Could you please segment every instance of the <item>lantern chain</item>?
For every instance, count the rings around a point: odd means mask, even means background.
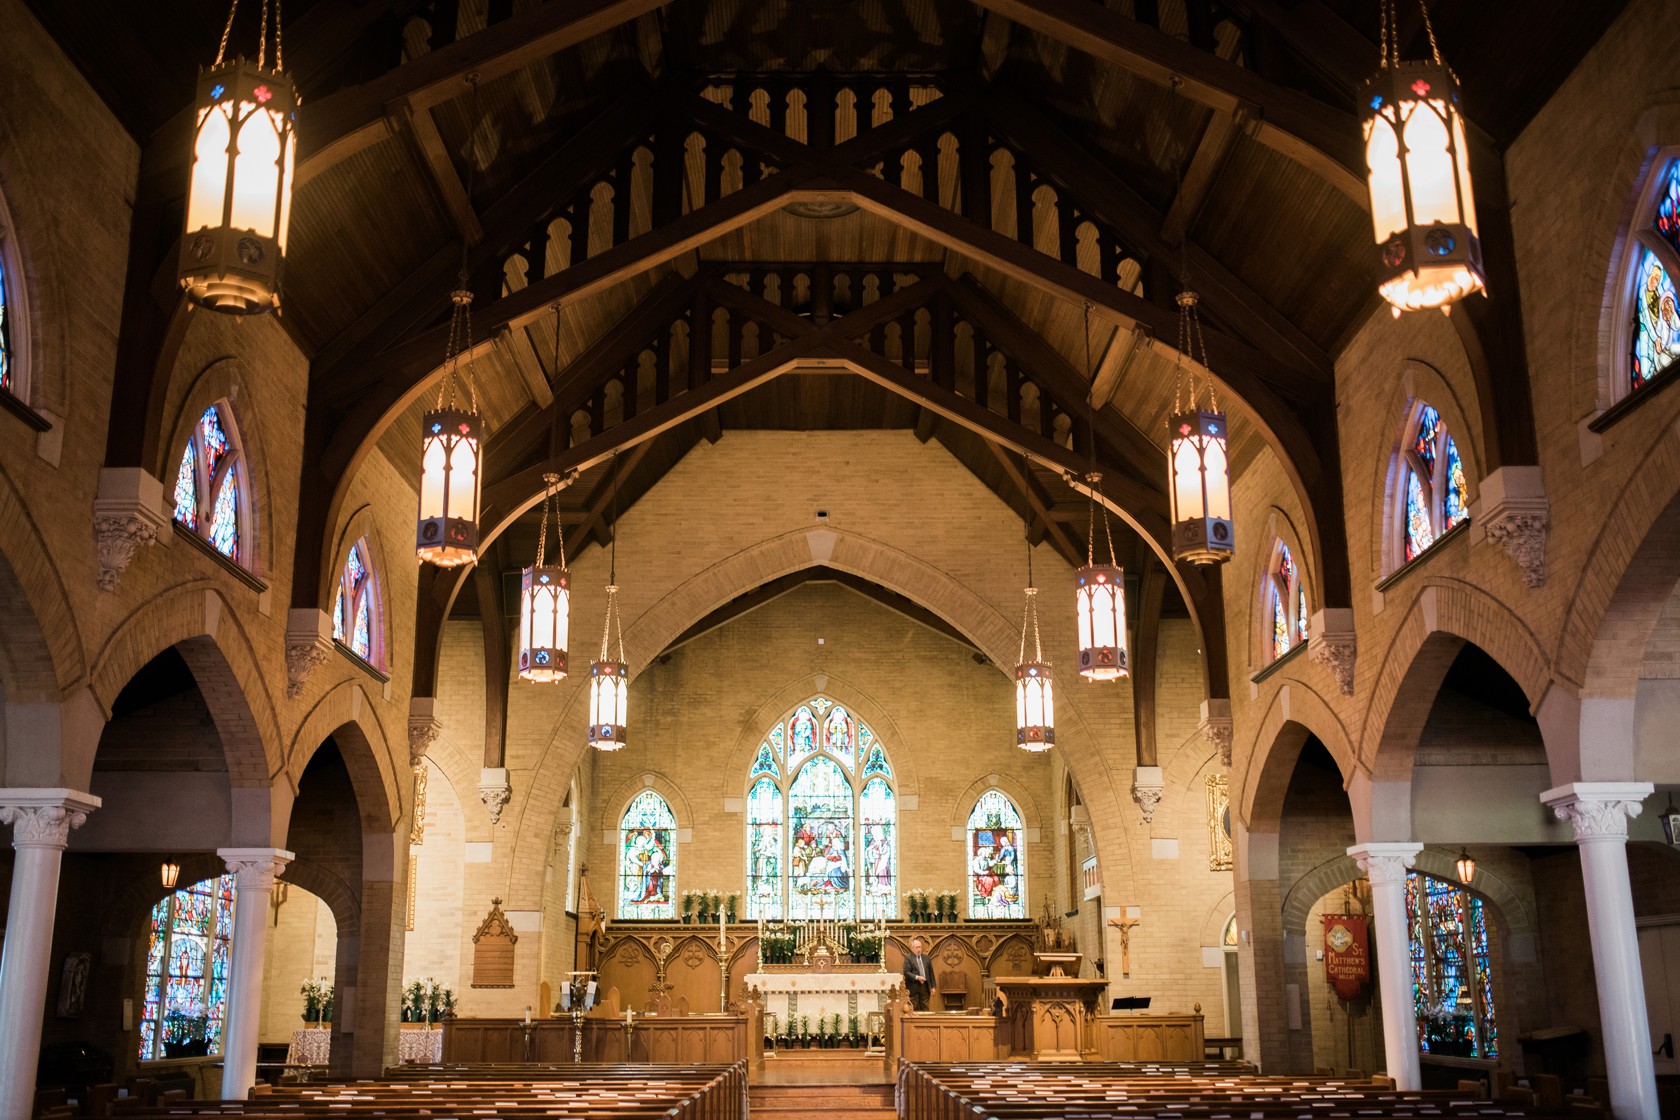
[[[616,549],[619,479],[617,472],[618,452],[614,450],[611,462],[612,488],[610,498],[609,525],[611,533],[606,615],[603,624],[603,635],[601,661],[609,660],[612,635],[616,630],[618,653],[612,660],[623,662],[622,630],[617,604],[616,559]]]
[[[446,348],[446,371],[439,389],[439,408],[454,408],[457,377],[466,384],[470,412],[477,413],[475,359],[472,352],[471,306],[474,298],[470,287],[469,264],[469,245],[463,237],[460,266],[456,287],[450,294],[452,309],[450,331]],[[478,76],[476,72],[467,76],[466,80],[471,90],[468,118],[468,169],[466,193],[470,203],[476,177],[477,161],[473,152],[472,137],[477,128]],[[460,357],[466,354],[466,371],[460,371]]]
[[[561,478],[558,474],[550,472],[543,475],[545,490],[542,518],[540,524],[536,560],[536,567],[545,567],[546,557],[546,538],[551,506],[552,504],[559,552],[559,567],[564,569],[566,565],[563,524],[558,506],[557,496],[560,486]]]
[[[223,63],[237,11],[238,0],[232,0],[229,16],[222,34],[214,64],[218,66]]]
[[[269,17],[269,0],[263,0],[259,30],[258,53],[257,64],[259,69],[265,68]]]
[[[1111,566],[1115,566],[1115,553],[1107,508],[1102,499],[1101,474],[1097,458],[1095,406],[1088,391],[1085,399],[1091,464],[1086,476],[1087,483],[1092,487],[1090,513],[1088,528],[1088,566],[1095,565],[1094,552],[1097,509],[1100,504],[1103,509],[1102,519],[1109,552]],[[1084,304],[1084,340],[1087,380],[1094,386],[1095,371],[1092,353],[1090,324],[1093,304],[1087,300]]]
[[[1026,649],[1027,633],[1030,626],[1033,638],[1035,662],[1042,662],[1042,644],[1036,608],[1036,590],[1033,572],[1033,550],[1031,538],[1031,519],[1024,520],[1025,527],[1027,586],[1025,590],[1025,600],[1022,632],[1018,664],[1026,661]],[[1023,478],[1030,478],[1031,457],[1023,453]]]

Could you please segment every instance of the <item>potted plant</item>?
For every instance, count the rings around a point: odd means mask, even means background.
[[[195,1015],[177,1009],[166,1012],[164,1024],[164,1046],[166,1058],[179,1058],[200,1057],[208,1055],[210,1042],[209,1019],[207,1015],[199,1014]]]
[[[859,1034],[859,1017],[855,1014],[848,1015],[848,1029],[847,1036],[849,1044],[854,1047],[858,1046]]]
[[[695,905],[694,891],[683,891],[681,898],[681,924],[692,924]]]
[[[425,1018],[426,998],[426,987],[418,978],[409,982],[404,989],[401,1016],[403,1022],[420,1022]]]
[[[801,1045],[804,1048],[809,1048],[811,1039],[810,1030],[810,1019],[808,1015],[801,1015],[800,1020]]]
[[[322,1024],[332,1021],[332,985],[323,979],[309,979],[300,988],[300,993],[304,998],[303,1019],[308,1023]]]
[[[696,892],[696,920],[699,925],[709,925],[712,917],[710,897],[706,891]]]
[[[732,892],[724,899],[725,913],[728,923],[733,924],[737,921],[740,899],[740,892]]]

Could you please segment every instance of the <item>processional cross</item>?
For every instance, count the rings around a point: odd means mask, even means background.
[[[1132,928],[1142,923],[1140,918],[1127,917],[1123,918],[1110,919],[1108,924],[1112,927],[1118,929],[1121,943],[1122,978],[1129,978],[1129,942]]]

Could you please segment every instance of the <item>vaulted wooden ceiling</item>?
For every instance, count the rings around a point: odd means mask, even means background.
[[[1212,365],[1228,398],[1237,471],[1269,445],[1296,479],[1306,505],[1340,509],[1331,358],[1376,305],[1352,94],[1376,62],[1376,0],[292,0],[285,54],[305,96],[283,320],[313,364],[308,461],[297,561],[300,606],[312,601],[332,487],[375,441],[398,463],[414,459],[425,386],[442,356],[447,299],[465,245],[480,340],[473,368],[490,431],[486,505],[512,529],[547,467],[581,468],[563,500],[574,530],[602,538],[610,459],[627,507],[695,443],[740,428],[904,428],[939,441],[1068,557],[1083,556],[1083,496],[1066,481],[1095,455],[1144,538],[1161,530],[1164,424],[1178,377],[1174,296],[1186,279],[1200,291]],[[145,149],[119,377],[149,378],[175,254],[194,71],[212,57],[226,9],[211,0],[140,6],[109,0],[29,0],[32,8]],[[1499,155],[1623,6],[1622,0],[1439,0],[1432,7],[1439,42],[1463,79],[1487,203],[1503,209]],[[1467,313],[1493,380],[1525,373],[1512,300]],[[1328,602],[1348,594],[1345,554],[1318,557]],[[1513,430],[1506,453],[1521,459],[1525,408],[1483,407]],[[1400,0],[1408,57],[1425,51],[1422,20]],[[434,613],[469,593],[459,576],[438,576]],[[256,3],[245,4],[231,43],[255,42]],[[113,427],[112,463],[138,454]],[[1135,563],[1152,553],[1134,533],[1125,548]]]

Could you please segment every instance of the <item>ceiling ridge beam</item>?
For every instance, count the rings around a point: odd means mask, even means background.
[[[662,7],[666,0],[549,0],[404,64],[376,79],[332,93],[312,105],[300,119],[297,183],[301,185],[346,158],[393,134],[392,107],[405,103],[417,109],[429,109],[466,93],[469,76],[484,84]]]
[[[1216,110],[1233,111],[1242,105],[1253,113],[1256,140],[1314,172],[1363,208],[1368,206],[1360,131],[1353,113],[1276,84],[1243,67],[1088,0],[974,0],[980,7],[1004,15],[1017,23]]]

